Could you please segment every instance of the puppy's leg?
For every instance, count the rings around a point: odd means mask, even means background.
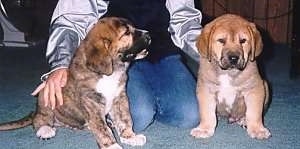
[[[104,111],[105,108],[103,104],[100,104],[91,99],[84,99],[83,98],[82,103],[88,114],[88,120],[87,126],[88,124],[88,128],[94,135],[96,140],[99,147],[99,148],[103,148],[108,149],[106,148],[115,149],[120,149],[122,148],[116,141],[111,130],[110,129],[106,124],[105,120]]]
[[[197,97],[199,102],[199,106],[200,116],[201,120],[199,126],[191,130],[191,135],[195,137],[196,138],[207,138],[213,136],[217,122],[216,113],[216,104],[215,95],[210,93],[209,93],[208,89],[203,86],[203,83],[198,83],[197,90]]]
[[[251,90],[250,90],[245,99],[246,105],[247,106],[246,115],[247,131],[249,135],[251,138],[262,139],[266,139],[270,137],[272,135],[271,134],[268,129],[264,127],[263,122],[263,111],[265,103],[265,98],[267,95],[265,91],[265,87],[262,83],[262,85],[258,86]]]
[[[120,135],[120,141],[123,143],[128,144],[134,146],[141,146],[145,144],[146,142],[146,137],[142,134],[137,135],[134,133],[132,128],[133,124],[131,116],[129,110],[129,105],[127,96],[124,89],[124,91],[121,92],[120,96],[118,96],[114,103],[112,107],[112,110],[110,114],[112,115],[113,121],[114,121]]]
[[[33,126],[36,131],[36,136],[42,139],[48,139],[54,137],[56,134],[56,130],[54,127],[54,114],[52,110],[48,107],[44,107],[44,104],[42,99],[43,95],[43,91],[42,90],[39,94],[37,106],[37,110],[33,120]]]

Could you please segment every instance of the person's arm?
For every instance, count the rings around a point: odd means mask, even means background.
[[[71,60],[75,51],[79,45],[80,41],[85,37],[87,33],[100,17],[104,15],[107,11],[108,1],[98,0],[59,0],[55,9],[51,20],[50,31],[50,36],[48,41],[46,53],[46,57],[50,66],[51,71],[43,75],[41,78],[44,82],[38,86],[32,94],[33,95],[37,95],[44,88],[44,95],[43,99],[46,106],[50,106],[54,109],[57,101],[61,106],[63,103],[61,88],[67,83],[67,70]]]
[[[169,32],[170,32],[173,43],[177,46],[186,54],[194,60],[199,62],[199,54],[197,49],[195,45],[195,42],[197,37],[201,32],[202,27],[201,24],[202,16],[201,12],[194,7],[194,0],[166,0],[166,6],[170,14],[170,19]]]
[[[72,57],[75,50],[78,46],[81,40],[85,37],[87,33],[96,22],[99,18],[105,14],[107,10],[108,2],[106,1],[98,0],[59,0],[55,9],[51,20],[50,31],[50,36],[48,41],[46,53],[46,57],[51,69],[50,73],[54,71],[61,68],[68,68],[70,62]],[[48,73],[43,75],[45,78],[49,73]]]

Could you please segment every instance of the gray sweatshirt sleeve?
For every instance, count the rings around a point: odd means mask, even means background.
[[[194,0],[166,0],[166,6],[170,14],[170,19],[169,32],[170,32],[173,43],[180,48],[180,49],[194,60],[199,62],[199,54],[197,49],[195,45],[195,42],[197,37],[201,32],[202,27],[201,24],[202,16],[201,12],[194,7]]]
[[[84,38],[89,30],[97,21],[100,17],[106,13],[108,2],[100,0],[59,0],[53,13],[51,21],[50,32],[50,36],[48,41],[47,48],[46,57],[50,66],[52,70],[58,67],[68,67],[69,64],[75,50],[78,46],[80,41]]]
[[[81,40],[85,37],[87,33],[96,22],[102,16],[106,13],[108,5],[108,1],[98,0],[59,0],[53,13],[50,26],[50,34],[47,45],[46,53],[46,57],[51,69],[51,71],[47,73],[42,76],[42,80],[55,70],[62,68],[68,68],[72,57]]]

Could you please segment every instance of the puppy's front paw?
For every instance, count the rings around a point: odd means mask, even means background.
[[[125,138],[121,137],[120,140],[122,143],[127,144],[133,146],[141,146],[145,144],[146,142],[146,137],[142,134],[138,134],[140,135],[135,135],[129,138]]]
[[[40,127],[36,133],[36,136],[42,139],[48,139],[54,137],[56,133],[56,129],[46,125],[41,127]]]
[[[247,130],[248,134],[251,138],[260,139],[267,139],[272,136],[271,135],[270,131],[266,128],[264,127],[258,127],[260,128],[248,128]]]
[[[213,136],[214,132],[214,128],[202,128],[199,126],[200,127],[193,128],[190,133],[193,137],[198,138],[208,138],[212,136]]]
[[[118,144],[116,143],[106,148],[103,149],[124,149]]]

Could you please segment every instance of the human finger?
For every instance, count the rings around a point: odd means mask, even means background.
[[[67,81],[67,73],[63,73],[61,78],[61,82],[60,87],[64,87],[66,85]]]
[[[46,83],[44,82],[43,82],[30,94],[33,96],[35,96],[45,87]]]
[[[58,103],[60,106],[63,105],[63,101],[62,90],[61,86],[55,85],[55,89],[54,87],[55,91],[56,99],[58,102]]]
[[[49,82],[49,97],[50,105],[52,110],[55,108],[56,104],[55,90],[55,86],[54,88],[55,84],[53,82]]]

